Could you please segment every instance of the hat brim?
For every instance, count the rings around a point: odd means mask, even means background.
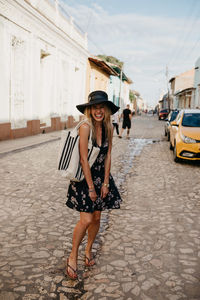
[[[90,107],[90,106],[103,103],[110,108],[111,112],[112,115],[116,113],[116,112],[121,108],[117,106],[112,102],[108,100],[106,100],[104,98],[100,99],[97,99],[93,101],[90,101],[90,102],[78,105],[76,107],[83,115],[86,107]]]

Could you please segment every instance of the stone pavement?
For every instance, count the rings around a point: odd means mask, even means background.
[[[64,178],[60,178],[55,170],[58,145],[57,141],[18,153],[12,153],[0,159],[0,177],[1,181],[0,210],[0,299],[21,299],[25,300],[34,299],[95,299],[182,300],[195,300],[200,299],[200,270],[199,266],[200,254],[199,220],[200,202],[200,178],[199,165],[185,163],[175,164],[168,144],[163,135],[163,121],[157,121],[156,117],[142,117],[133,118],[132,138],[130,140],[114,138],[112,172],[124,200],[121,209],[103,213],[100,232],[94,246],[94,253],[96,260],[96,265],[90,270],[84,267],[84,240],[79,257],[79,281],[71,281],[64,275],[64,264],[71,247],[71,236],[74,225],[78,218],[77,212],[67,209],[65,203],[67,185]]]

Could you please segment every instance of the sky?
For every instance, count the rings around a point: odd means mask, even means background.
[[[81,29],[88,33],[88,50],[93,55],[103,54],[114,56],[124,62],[124,72],[133,82],[131,89],[138,91],[146,103],[150,106],[155,106],[158,102],[162,94],[166,93],[169,86],[169,79],[186,71],[194,68],[196,60],[200,57],[200,0],[93,0],[59,0],[69,15],[73,16],[75,23],[79,25]]]

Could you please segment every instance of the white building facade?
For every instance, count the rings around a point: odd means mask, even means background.
[[[130,90],[130,84],[133,82],[127,78],[127,80],[121,80],[119,76],[112,76],[111,74],[110,79],[110,83],[108,87],[108,94],[109,100],[110,100],[118,106],[120,106],[120,110],[122,111],[126,106],[128,104],[130,104],[129,94]]]
[[[88,55],[87,46],[87,36],[83,33],[74,25],[73,20],[62,12],[57,1],[43,0],[1,0],[0,3],[0,76],[0,140],[35,134],[45,131],[57,130],[67,126],[68,117],[72,115],[78,119],[78,112],[76,109],[76,105],[85,101],[85,83],[87,59]]]
[[[125,80],[125,81],[122,82],[122,95],[123,101],[123,105],[125,108],[127,104],[130,104],[130,100],[129,96],[130,90],[130,83]]]

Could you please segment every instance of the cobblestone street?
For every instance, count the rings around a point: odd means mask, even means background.
[[[0,300],[23,300],[76,299],[105,300],[110,299],[163,300],[200,300],[200,238],[199,234],[200,222],[200,165],[196,163],[175,163],[164,134],[164,121],[158,121],[157,116],[139,116],[133,118],[131,136],[130,140],[123,138],[114,137],[112,156],[112,173],[123,199],[121,209],[103,213],[100,232],[94,245],[94,252],[96,264],[91,270],[84,268],[84,250],[85,240],[81,246],[78,264],[79,274],[79,280],[71,281],[64,274],[66,260],[71,248],[72,231],[78,218],[78,213],[67,208],[65,204],[66,199],[67,185],[65,179],[60,177],[56,171],[57,155],[59,147],[59,141],[54,141],[16,153],[11,153],[0,157],[0,182],[1,186],[0,203]]]

